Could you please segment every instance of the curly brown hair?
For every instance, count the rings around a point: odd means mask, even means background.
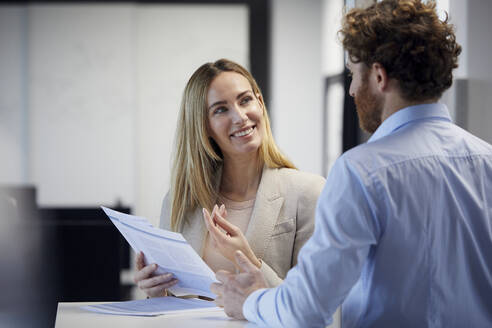
[[[448,15],[444,21],[439,20],[435,8],[435,1],[424,3],[419,0],[384,0],[365,9],[356,8],[351,10],[345,15],[339,35],[351,61],[357,63],[362,62],[369,67],[374,63],[380,63],[386,70],[389,77],[399,81],[402,97],[410,101],[423,101],[441,97],[442,93],[452,85],[452,70],[457,67],[457,59],[462,47],[456,42],[453,25],[448,24]]]

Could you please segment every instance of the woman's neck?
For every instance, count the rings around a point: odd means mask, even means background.
[[[243,201],[252,199],[256,197],[256,193],[260,182],[263,167],[259,162],[256,153],[255,156],[247,158],[224,158],[224,161],[220,189],[220,193],[227,198],[236,201]]]

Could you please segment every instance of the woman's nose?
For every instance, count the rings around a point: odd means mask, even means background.
[[[241,124],[248,120],[248,117],[245,109],[243,109],[238,106],[234,106],[233,111],[232,109],[233,123],[236,124]]]

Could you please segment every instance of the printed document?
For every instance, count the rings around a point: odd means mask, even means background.
[[[160,297],[140,300],[121,302],[99,304],[84,306],[81,308],[93,312],[120,315],[145,316],[154,316],[166,314],[173,314],[186,312],[207,311],[222,311],[222,308],[216,306],[213,302],[196,299],[183,299],[169,296],[167,297]]]
[[[205,297],[215,298],[215,294],[210,291],[210,284],[216,281],[214,272],[207,265],[180,233],[173,232],[154,227],[146,218],[121,213],[105,207],[101,207],[128,242],[135,252],[143,252],[145,256],[146,264],[156,263],[158,267],[154,274],[172,273],[178,280],[178,284],[168,289],[174,294],[178,296],[185,294],[207,296]]]

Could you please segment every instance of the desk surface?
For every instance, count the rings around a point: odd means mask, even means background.
[[[163,315],[154,317],[147,317],[125,316],[102,314],[92,312],[81,309],[80,306],[96,303],[59,303],[58,305],[55,328],[60,328],[71,327],[69,328],[86,327],[94,328],[101,327],[115,327],[119,328],[132,327],[196,327],[204,328],[213,327],[255,327],[257,326],[246,321],[235,320],[227,317],[223,311],[211,312],[197,312],[182,314]]]

